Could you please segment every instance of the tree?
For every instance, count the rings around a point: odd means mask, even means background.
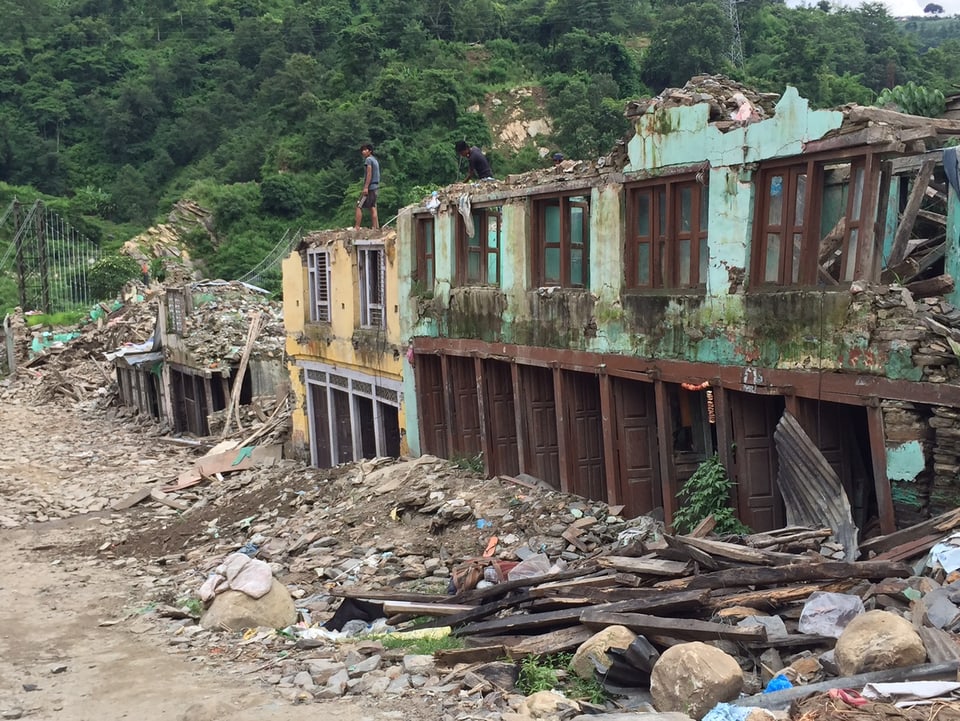
[[[643,61],[642,78],[647,85],[655,89],[682,85],[691,77],[698,74],[721,72],[726,68],[732,33],[729,17],[720,4],[708,0],[666,9],[651,36],[651,42]]]
[[[941,5],[934,3],[929,3],[924,7],[923,11],[925,14],[929,14],[940,15],[945,11]]]

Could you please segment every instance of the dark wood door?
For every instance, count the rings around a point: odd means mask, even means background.
[[[489,461],[491,474],[516,475],[519,471],[519,459],[516,417],[511,370],[510,364],[501,361],[483,360],[483,368],[488,427],[486,436],[490,439],[491,457]]]
[[[330,439],[330,431],[327,388],[314,384],[309,384],[312,415],[311,439],[315,450],[314,454],[316,465],[321,468],[328,468],[332,466]]]
[[[652,384],[613,378],[614,417],[611,421],[614,429],[618,495],[630,517],[646,513],[662,505],[662,499],[656,415],[655,398]]]
[[[343,463],[355,460],[354,455],[350,408],[350,397],[347,392],[335,389],[330,389],[333,400],[334,417],[333,419],[336,437],[337,463]]]
[[[523,366],[520,370],[522,401],[526,454],[525,465],[527,472],[559,489],[560,485],[558,439],[554,388],[552,370],[531,366]]]
[[[418,402],[421,452],[444,458],[448,457],[446,408],[443,387],[442,368],[439,356],[431,355],[417,355],[416,360],[416,392]]]
[[[477,377],[473,358],[449,356],[448,364],[454,404],[455,421],[453,431],[454,454],[471,457],[480,454],[482,450],[481,435],[481,428],[477,387]]]
[[[568,470],[572,491],[589,499],[603,501],[607,500],[603,446],[602,414],[600,407],[600,386],[598,377],[592,374],[567,372],[563,375],[569,422],[569,436],[567,446],[571,451]]]
[[[764,531],[782,527],[785,522],[784,505],[777,486],[778,463],[774,439],[774,431],[784,409],[784,400],[778,396],[768,396],[737,392],[729,392],[732,417],[733,437],[735,445],[735,477],[739,518],[754,531]]]

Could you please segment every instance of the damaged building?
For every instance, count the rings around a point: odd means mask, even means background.
[[[736,484],[732,502],[741,520],[758,532],[803,519],[804,496],[820,495],[829,480],[845,489],[856,526],[887,532],[960,503],[960,370],[960,312],[954,283],[960,263],[960,223],[955,150],[942,147],[960,134],[960,120],[920,118],[868,106],[816,111],[790,87],[780,97],[757,94],[726,79],[704,77],[626,109],[636,131],[608,157],[510,177],[504,182],[449,186],[434,200],[402,210],[397,224],[401,336],[413,344],[403,387],[418,400],[406,410],[410,451],[448,457],[481,456],[487,474],[530,474],[559,489],[625,507],[630,515],[662,507],[668,522],[676,508],[678,489],[715,452]]]
[[[407,350],[400,345],[396,237],[393,230],[373,231],[336,230],[308,233],[298,247],[283,263],[284,315],[291,382],[295,400],[292,421],[292,444],[294,451],[320,468],[377,456],[396,456],[407,453],[401,355]]]
[[[241,408],[267,398],[273,404],[288,388],[284,363],[284,337],[281,304],[270,299],[267,291],[236,281],[202,281],[163,288],[158,297],[156,323],[152,336],[144,343],[124,346],[106,356],[114,363],[122,403],[168,423],[174,432],[205,436],[221,432],[225,425],[237,420]]]

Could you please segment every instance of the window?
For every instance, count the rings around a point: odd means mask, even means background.
[[[812,160],[787,166],[762,169],[758,176],[759,192],[752,257],[751,280],[755,286],[772,285],[836,285],[870,273],[873,260],[871,244],[864,241],[864,234],[872,231],[871,216],[876,213],[880,166],[871,156],[850,159]]]
[[[581,195],[574,195],[534,200],[536,230],[533,236],[538,245],[535,255],[538,259],[537,275],[535,281],[537,285],[555,285],[574,288],[586,288],[588,283],[589,257],[589,197]]]
[[[172,334],[179,335],[183,335],[187,309],[185,297],[185,290],[182,288],[167,288],[166,293],[168,300],[168,308],[169,330]]]
[[[308,280],[310,299],[310,321],[317,322],[331,322],[329,251],[312,249],[307,252]]]
[[[628,192],[628,221],[630,230],[627,235],[626,264],[626,283],[629,288],[705,288],[708,265],[707,227],[708,223],[708,190],[696,179],[688,176],[670,181],[633,187]]]
[[[385,287],[384,251],[382,246],[358,247],[358,266],[361,322],[361,326],[367,328],[380,328],[385,327],[384,303]]]
[[[467,225],[462,218],[458,221],[458,282],[462,285],[487,285],[498,286],[500,282],[499,273],[499,251],[501,227],[501,207],[474,207],[471,215],[473,235],[469,234]]]
[[[415,294],[433,291],[435,280],[435,218],[431,215],[424,215],[416,218],[416,267],[414,275],[415,287]]]

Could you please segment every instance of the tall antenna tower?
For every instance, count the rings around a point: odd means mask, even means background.
[[[730,50],[730,58],[733,65],[738,69],[742,69],[744,60],[738,10],[736,5],[742,0],[727,0],[727,6],[728,14],[732,30],[732,36]]]

